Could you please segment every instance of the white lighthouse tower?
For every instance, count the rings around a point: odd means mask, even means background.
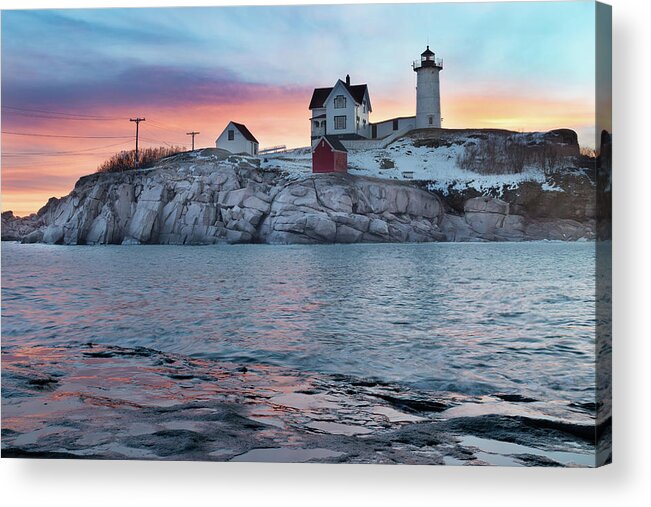
[[[421,60],[413,62],[413,69],[417,74],[417,93],[416,116],[416,128],[441,128],[441,122],[440,91],[439,77],[439,73],[442,69],[442,59],[435,59],[435,54],[428,47],[421,55]]]

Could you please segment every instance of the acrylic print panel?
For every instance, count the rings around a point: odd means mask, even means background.
[[[588,467],[610,462],[610,286],[611,191],[610,6],[585,2],[413,4],[12,11],[2,12],[2,457]]]

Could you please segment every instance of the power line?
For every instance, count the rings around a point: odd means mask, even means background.
[[[180,129],[176,128],[172,128],[165,126],[158,122],[150,120],[148,120],[148,125],[158,129],[167,131],[172,133],[178,135],[182,132]]]
[[[150,125],[157,128],[169,131],[174,133],[178,133],[180,131],[177,129],[173,129],[169,127],[167,127],[160,123],[153,120],[150,120]]]
[[[57,156],[62,155],[85,154],[91,154],[95,150],[102,150],[108,148],[129,144],[129,142],[122,142],[108,145],[95,147],[83,150],[66,151],[34,152],[11,152],[7,153],[3,152],[2,155],[3,157],[7,156],[11,157],[26,156]]]
[[[173,143],[171,143],[161,140],[145,137],[146,136],[141,136],[141,139],[146,142],[158,144],[160,145],[163,144],[169,147],[171,147]]]
[[[22,136],[37,137],[63,138],[86,139],[128,139],[132,136],[87,136],[65,135],[59,135],[39,133],[19,132],[6,131],[2,131],[2,134]]]
[[[157,143],[160,145],[167,145],[168,147],[172,147],[175,145],[181,145],[185,144],[183,142],[179,143],[175,143],[166,141],[165,140],[157,139],[152,138],[141,135],[140,138],[141,140],[152,143]]]
[[[100,156],[103,157],[114,155],[117,153],[114,151],[102,151],[100,152],[78,152],[62,154],[56,153],[47,153],[25,154],[9,154],[7,155],[3,154],[3,159],[5,158],[13,160],[23,159],[32,157],[45,158],[51,157],[56,158],[62,158],[82,156],[91,157],[89,156],[96,157]]]
[[[27,118],[48,119],[52,120],[73,121],[123,121],[125,118],[110,118],[112,119],[101,118],[71,117],[50,115],[46,114],[36,113],[28,113],[20,111],[3,111],[3,115],[6,114],[16,114]]]
[[[7,109],[18,112],[28,112],[39,113],[43,114],[64,116],[71,117],[79,117],[87,119],[104,120],[122,120],[126,118],[97,115],[91,115],[80,113],[71,113],[51,111],[39,109],[25,108],[16,107],[10,106],[2,106],[2,109]]]
[[[185,139],[181,141],[182,140],[172,141],[168,140],[164,141],[163,140],[150,138],[143,136],[141,136],[141,139],[147,139],[151,141],[160,142],[164,144],[168,144],[171,142],[173,145],[176,141],[176,144],[183,144],[185,141]],[[158,134],[159,133],[155,132],[154,135]]]

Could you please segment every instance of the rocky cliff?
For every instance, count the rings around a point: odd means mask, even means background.
[[[297,176],[274,170],[261,170],[256,159],[230,155],[219,150],[208,149],[164,159],[151,169],[109,174],[95,174],[81,178],[69,195],[59,199],[52,198],[37,214],[26,218],[16,218],[9,212],[2,215],[2,239],[58,244],[204,244],[227,243],[314,243],[476,241],[551,239],[574,240],[594,237],[595,222],[585,215],[538,217],[522,209],[514,214],[509,202],[488,196],[474,196],[452,205],[443,197],[411,183],[352,175],[330,174]],[[576,203],[583,210],[587,203]],[[554,200],[554,194],[544,198]]]

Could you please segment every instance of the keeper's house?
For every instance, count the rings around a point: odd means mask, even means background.
[[[332,172],[346,173],[348,164],[347,157],[347,150],[336,137],[330,136],[323,136],[315,142],[312,152],[312,173],[334,173]]]
[[[242,153],[253,156],[258,156],[259,144],[257,140],[245,125],[231,121],[216,140],[216,148],[224,149],[234,154],[240,154]]]

